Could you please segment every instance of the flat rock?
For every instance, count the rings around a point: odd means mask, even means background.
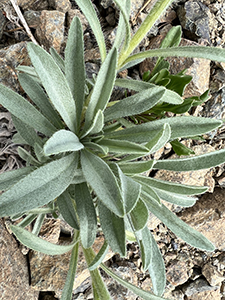
[[[38,292],[33,290],[29,285],[29,274],[27,262],[27,258],[23,255],[19,249],[17,241],[14,238],[7,230],[4,224],[3,219],[0,219],[0,263],[1,267],[0,274],[0,298],[6,300],[13,300],[11,299],[20,300],[20,299],[27,300],[38,300]]]
[[[175,259],[175,260],[170,261],[170,263],[167,267],[166,277],[167,279],[173,286],[177,286],[182,284],[186,282],[188,279],[189,278],[187,265],[185,261],[180,261]]]
[[[216,286],[218,285],[225,279],[223,275],[218,271],[216,266],[214,266],[210,263],[206,263],[203,267],[202,269],[202,273],[211,286]]]
[[[57,52],[60,52],[61,47],[64,37],[64,31],[65,13],[57,11],[51,11],[43,10],[41,13],[40,17],[40,21],[38,26],[36,30],[36,37],[40,44],[45,46],[48,50],[52,47],[54,47]]]
[[[17,0],[17,2],[21,9],[22,8],[25,12],[25,10],[34,9],[35,7],[35,10],[43,10],[48,9],[49,5],[48,0],[43,0],[39,1],[35,0]]]
[[[200,232],[214,244],[216,248],[222,251],[225,251],[225,213],[224,215],[225,209],[225,203],[224,201],[225,193],[224,189],[216,188],[213,194],[208,193],[203,195],[196,203],[193,207],[188,208],[180,214],[181,219],[189,225]]]
[[[194,58],[176,57],[169,57],[166,59],[170,64],[170,71],[172,74],[176,74],[182,71],[182,70],[187,69],[186,75],[192,76],[192,80],[187,86],[185,90],[184,95],[186,97],[196,96],[200,95],[206,91],[209,87],[210,69],[210,61],[205,59]],[[145,60],[140,64],[140,72],[143,76],[143,73],[149,70],[152,71],[158,58],[149,58]],[[152,38],[146,50],[149,49],[159,48],[162,41],[165,35],[159,35],[158,37]],[[180,46],[198,46],[199,44],[195,42],[182,38],[181,41]]]
[[[211,287],[205,279],[198,279],[188,284],[182,289],[185,295],[185,299],[190,300],[206,300],[210,299],[216,300],[220,300],[220,292],[219,287]]]

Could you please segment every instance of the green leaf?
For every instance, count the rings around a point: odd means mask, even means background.
[[[154,24],[156,22],[166,9],[173,1],[174,0],[158,0],[153,7],[150,12],[142,23],[141,25],[133,36],[126,51],[122,51],[120,56],[119,59],[119,64],[117,65],[121,66],[125,64],[127,60],[126,59],[134,50],[140,43],[147,34]],[[163,55],[158,55],[161,56]]]
[[[155,201],[160,205],[161,205],[161,201],[158,195],[155,191],[154,189],[149,186],[142,184],[141,196],[142,198],[145,202],[146,203],[148,203],[148,201]],[[141,183],[140,180],[139,183]]]
[[[116,178],[109,167],[102,159],[97,156],[86,150],[81,150],[81,164],[84,176],[86,180],[95,192],[98,197],[104,204],[109,209],[117,215],[123,217],[124,213],[123,201],[120,189],[118,184]]]
[[[123,258],[126,254],[126,239],[125,228],[124,219],[119,217],[109,210],[105,205],[100,202],[99,201],[98,205],[100,221],[101,225],[105,238],[107,242],[110,246],[113,251],[119,253]]]
[[[123,163],[119,163],[119,166],[123,172],[124,173],[129,175],[133,175],[143,173],[148,171],[152,169],[154,162],[153,160],[150,160],[146,161],[140,161]]]
[[[152,261],[152,257],[153,253],[152,248],[152,242],[151,235],[150,231],[146,225],[137,235],[137,239],[140,246],[142,262],[142,267],[144,271],[146,271],[151,263]]]
[[[147,147],[134,143],[124,140],[109,139],[105,138],[103,139],[102,139],[97,143],[101,146],[107,147],[109,152],[113,153],[138,154],[142,156],[145,155],[147,155],[149,151]]]
[[[225,162],[225,151],[224,149],[216,151],[200,155],[186,158],[174,159],[157,161],[153,168],[156,169],[162,169],[176,171],[191,171],[205,169],[211,168],[219,165]]]
[[[169,124],[168,123],[164,123],[162,129],[159,129],[158,131],[152,139],[145,145],[149,150],[149,154],[151,154],[157,151],[163,147],[164,147],[166,143],[170,140],[171,134],[171,129]]]
[[[28,145],[32,146],[36,143],[40,145],[42,144],[42,140],[41,139],[37,134],[35,130],[30,126],[19,119],[13,115],[12,116],[11,114],[14,125],[22,138],[25,140]]]
[[[153,188],[155,188],[173,193],[184,195],[192,195],[201,194],[207,191],[208,189],[208,187],[204,187],[187,185],[180,184],[173,182],[160,180],[155,178],[138,175],[137,175],[133,177],[136,181],[136,179],[143,184],[151,186]]]
[[[57,202],[59,209],[60,213],[61,213],[64,220],[73,228],[77,230],[79,230],[79,224],[75,207],[75,201],[71,198],[69,193],[67,192],[69,191],[65,191],[57,198]]]
[[[103,112],[99,109],[95,116],[93,121],[89,128],[84,132],[82,130],[82,134],[81,139],[88,135],[90,135],[98,133],[101,131],[104,125],[104,117]]]
[[[89,23],[92,30],[94,34],[99,47],[99,49],[101,56],[102,61],[104,61],[106,56],[106,48],[103,31],[102,31],[98,16],[97,15],[91,2],[91,0],[76,0],[76,2],[82,11]]]
[[[1,173],[0,176],[0,191],[8,189],[15,184],[20,180],[26,176],[34,170],[34,167],[32,167],[28,166],[30,167],[25,167],[14,170],[9,171]]]
[[[43,163],[47,162],[49,158],[46,157],[43,152],[43,147],[36,143],[35,143],[33,147],[34,147],[34,151],[37,158],[39,162]]]
[[[153,88],[149,88],[151,89],[144,90],[134,95],[119,101],[111,107],[107,108],[104,114],[105,116],[105,122],[106,122],[124,117],[136,115],[144,112],[148,110],[158,103],[161,99],[165,93],[165,89],[162,87],[156,86]]]
[[[105,155],[107,155],[109,151],[109,149],[107,147],[98,145],[97,143],[89,142],[84,142],[84,145],[86,149],[91,149],[97,152],[97,153],[101,153]]]
[[[33,235],[34,233],[37,237],[39,233],[43,224],[45,218],[45,214],[39,214],[35,222],[33,227],[32,231]]]
[[[131,3],[130,5],[130,0],[125,0],[126,3],[124,5],[124,11],[122,12],[120,11],[119,21],[118,23],[115,40],[113,46],[114,48],[115,46],[118,50],[122,45],[122,44],[124,41],[124,35],[125,37],[125,45],[127,45],[130,39],[130,30],[129,21],[130,9]],[[124,27],[126,28],[126,32],[124,32]],[[127,26],[128,24],[128,28]]]
[[[115,84],[117,86],[133,90],[137,92],[140,92],[144,90],[156,87],[156,85],[154,84],[142,81],[135,80],[129,79],[116,79]],[[173,104],[180,104],[183,102],[183,98],[182,100],[181,96],[174,92],[165,88],[166,87],[160,87],[162,88],[166,91],[160,101]]]
[[[45,155],[48,156],[55,154],[71,151],[78,151],[84,148],[83,144],[79,141],[78,137],[72,132],[67,130],[62,129],[53,134],[47,141],[44,146],[43,149]]]
[[[110,276],[123,286],[131,291],[145,300],[165,300],[167,299],[156,296],[153,294],[142,289],[137,287],[123,279],[114,273],[108,268],[103,264],[100,264],[101,268]]]
[[[198,198],[189,197],[184,195],[177,194],[168,192],[168,191],[159,190],[155,188],[152,189],[156,192],[160,199],[164,200],[171,203],[184,207],[189,207],[194,205],[198,199]]]
[[[17,224],[17,226],[19,226],[23,228],[24,228],[30,224],[36,219],[37,215],[38,214],[28,214],[22,221]]]
[[[18,147],[17,151],[19,156],[24,160],[25,160],[28,165],[40,166],[40,162],[35,159],[31,154],[32,153],[30,153],[23,148],[22,147]]]
[[[147,58],[152,57],[168,57],[172,56],[181,57],[187,57],[200,58],[212,60],[214,61],[225,62],[225,49],[217,47],[194,46],[193,46],[186,46],[182,47],[174,47],[163,49],[153,49],[135,54],[126,59],[122,64],[126,64],[134,60]]]
[[[0,216],[7,216],[12,215],[17,213],[21,213],[34,208],[42,206],[52,201],[62,193],[69,185],[72,179],[75,170],[75,166],[74,162],[75,158],[74,154],[72,154],[57,160],[51,162],[33,171],[25,177],[20,180],[9,189],[0,196]]]
[[[99,109],[103,111],[104,111],[110,98],[114,83],[116,75],[117,54],[117,50],[116,49],[112,49],[107,56],[100,69],[95,83],[87,109],[85,119],[84,131],[86,131],[88,127],[89,128],[95,117]]]
[[[81,23],[78,17],[74,17],[74,18],[70,26],[65,52],[65,73],[67,81],[69,85],[76,104],[76,115],[77,129],[79,126],[82,112],[85,96],[85,81],[86,77],[84,61],[84,48],[82,27]]]
[[[53,107],[50,100],[49,99],[43,89],[38,82],[29,75],[25,73],[19,73],[18,77],[19,81],[20,84],[26,93],[34,103],[39,109],[42,114],[57,128],[62,128],[63,124],[58,114]]]
[[[149,232],[151,240],[151,248],[152,256],[151,263],[148,268],[149,273],[152,281],[153,286],[153,290],[156,295],[161,296],[164,292],[166,284],[166,275],[164,261],[161,253],[159,249],[155,240],[149,230]]]
[[[143,143],[149,141],[155,134],[155,130],[160,130],[165,123],[169,124],[171,128],[171,140],[181,137],[189,137],[194,136],[208,132],[213,130],[222,125],[221,121],[208,118],[197,117],[187,116],[179,116],[181,117],[167,118],[145,123],[138,125],[134,127],[125,129],[112,133],[105,133],[106,138],[131,141],[137,143]]]
[[[74,247],[77,242],[75,242],[69,245],[59,245],[53,244],[47,241],[40,238],[26,230],[22,228],[17,226],[11,225],[10,228],[18,240],[23,244],[29,248],[36,251],[47,254],[48,255],[60,255],[69,251]]]
[[[28,51],[31,61],[34,66],[37,73],[40,78],[45,89],[52,103],[67,125],[71,131],[75,131],[76,109],[75,103],[71,92],[68,84],[65,77],[60,69],[51,56],[43,49],[40,46],[30,43],[27,46]]]
[[[174,214],[164,205],[159,206],[155,201],[147,202],[146,203],[150,211],[159,219],[172,231],[179,237],[192,246],[203,250],[212,251],[215,249],[214,245],[209,241],[200,233],[189,226],[184,222],[181,220]]]
[[[52,47],[50,49],[50,53],[53,58],[59,67],[62,71],[64,74],[65,72],[65,64],[63,59],[55,49],[56,48]],[[67,42],[68,44],[68,41]]]
[[[173,26],[169,31],[166,36],[163,40],[161,44],[160,48],[167,48],[177,46],[179,45],[181,40],[182,34],[182,30],[180,25],[178,26]]]
[[[107,242],[105,240],[104,243],[98,253],[95,257],[91,263],[88,267],[89,270],[91,271],[97,268],[104,259],[109,249],[109,246]]]
[[[123,173],[118,165],[114,163],[110,165],[114,173],[118,179],[122,193],[123,201],[126,212],[126,214],[130,212],[135,206],[139,198],[141,190],[141,188],[140,184],[136,182],[131,178],[127,176]]]
[[[124,20],[124,21],[126,32],[124,46],[125,50],[128,46],[130,41],[130,25],[129,21],[130,15],[130,1],[123,1],[115,0],[115,2],[119,8],[119,9],[123,16]]]
[[[170,142],[172,146],[175,153],[180,156],[182,155],[186,155],[195,154],[195,152],[191,149],[190,149],[183,144],[178,141],[179,140],[175,140]]]
[[[90,271],[92,282],[92,284],[94,299],[105,300],[111,300],[110,294],[109,293],[106,287],[98,270],[99,269],[95,269],[92,271]],[[87,249],[83,248],[83,252],[85,256],[86,261],[88,265],[93,261],[96,255],[92,248]]]
[[[148,210],[144,202],[140,199],[139,199],[136,204],[135,206],[129,214],[130,215],[130,219],[132,223],[134,230],[137,231],[142,230],[146,225],[148,221],[148,217],[149,215]]]
[[[79,243],[76,243],[76,244],[73,248],[70,259],[70,263],[69,268],[67,275],[65,284],[63,289],[62,294],[60,299],[63,300],[71,300],[73,289],[75,277],[77,267],[78,259],[79,247]]]
[[[84,248],[88,248],[92,246],[96,237],[97,225],[97,219],[95,209],[92,198],[91,197],[90,192],[86,183],[82,183],[74,186],[75,190],[74,195],[75,195],[75,199],[77,210],[78,215],[80,223],[80,235],[82,244]]]
[[[3,85],[0,85],[0,104],[3,106],[16,117],[27,125],[48,136],[53,134],[57,129],[37,110],[34,106],[21,96]]]

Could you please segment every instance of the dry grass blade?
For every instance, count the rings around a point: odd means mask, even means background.
[[[38,44],[33,35],[31,32],[31,31],[28,25],[27,24],[25,19],[17,3],[17,0],[10,0],[20,20],[32,42],[37,45],[38,45]]]

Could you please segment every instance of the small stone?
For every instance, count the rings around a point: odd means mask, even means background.
[[[211,286],[215,286],[220,284],[225,278],[220,272],[218,272],[217,268],[209,263],[208,263],[204,265],[202,269],[202,273]]]
[[[183,221],[195,229],[200,232],[214,244],[216,248],[222,251],[225,251],[225,213],[224,215],[225,209],[225,203],[224,201],[225,193],[224,189],[216,188],[213,194],[206,193],[198,200],[194,206],[186,209],[180,214]]]
[[[39,25],[36,30],[36,37],[41,45],[44,45],[48,50],[52,47],[54,47],[57,52],[60,53],[61,46],[64,38],[64,28],[65,14],[61,12],[57,11],[51,11],[43,10],[41,13],[40,17],[40,21]]]
[[[40,19],[41,11],[37,11],[29,10],[24,13],[24,17],[29,27],[34,27],[35,29],[38,25],[40,21]]]
[[[212,292],[219,291],[219,287],[214,287],[210,286],[206,280],[204,279],[199,278],[199,279],[187,284],[182,290],[187,298],[186,299],[190,300],[194,300],[199,299],[197,300],[216,299],[214,300],[219,299],[221,298],[215,298],[211,297],[210,299],[210,295]],[[204,298],[200,298],[200,294],[202,297],[204,294]],[[205,298],[205,295],[208,295],[208,298]]]
[[[0,263],[1,267],[0,274],[0,298],[6,300],[16,299],[31,300],[38,300],[38,292],[33,290],[29,285],[29,274],[27,262],[26,258],[19,249],[17,241],[14,238],[7,230],[4,224],[3,219],[0,219]]]
[[[69,0],[47,0],[49,1],[49,5],[54,9],[58,11],[66,13],[67,12],[71,9],[71,4]]]
[[[0,8],[0,40],[1,40],[3,33],[4,28],[7,20],[6,19],[4,15],[2,10]]]
[[[184,29],[186,34],[190,39],[194,39],[195,41],[195,37],[210,40],[209,33],[209,14],[210,12],[208,7],[199,1],[195,0],[191,1],[187,1],[184,5],[185,6],[179,6],[177,13],[181,24]]]
[[[172,260],[174,261],[170,261],[170,265],[167,268],[166,277],[169,282],[174,286],[176,286],[180,285],[184,283],[188,280],[189,276],[188,275],[188,269],[186,264],[184,261]]]

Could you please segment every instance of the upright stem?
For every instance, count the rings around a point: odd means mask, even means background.
[[[93,290],[94,300],[111,300],[111,298],[109,293],[103,281],[98,269],[96,269],[92,271],[89,271],[92,279],[92,284]],[[83,251],[87,264],[90,265],[96,255],[92,248],[88,248],[88,249],[83,248]]]

